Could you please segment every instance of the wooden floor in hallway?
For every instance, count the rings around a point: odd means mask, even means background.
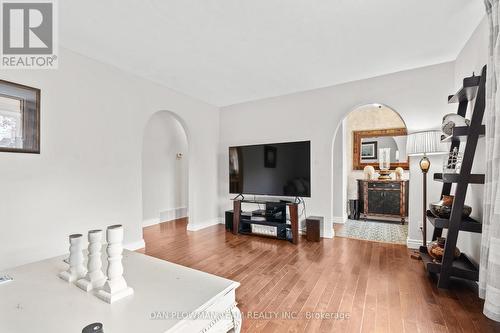
[[[437,289],[436,285],[426,273],[421,262],[410,259],[406,246],[343,238],[323,239],[317,243],[307,242],[303,237],[297,246],[285,241],[241,235],[236,236],[226,231],[223,225],[217,225],[194,232],[186,231],[187,219],[182,219],[144,228],[146,247],[142,253],[240,282],[236,297],[243,315],[243,332],[465,332],[500,332],[500,324],[487,319],[482,313],[482,301],[478,298],[473,284],[458,280],[454,281],[453,288],[449,291]]]

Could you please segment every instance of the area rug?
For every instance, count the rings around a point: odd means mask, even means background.
[[[402,225],[398,223],[383,222],[375,221],[353,220],[349,220],[339,229],[336,228],[335,236],[342,237],[360,239],[387,243],[402,244],[406,244],[408,232],[408,225],[406,224]]]

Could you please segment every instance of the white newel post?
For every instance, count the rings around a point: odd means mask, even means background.
[[[70,253],[69,258],[69,267],[67,271],[64,271],[59,274],[60,278],[68,282],[74,282],[84,277],[86,273],[86,270],[84,264],[84,258],[82,250],[82,243],[83,239],[82,234],[73,234],[69,236],[69,241],[70,245],[69,249]]]
[[[87,274],[84,278],[77,281],[77,286],[84,290],[88,292],[94,289],[102,287],[106,281],[106,277],[102,271],[102,267],[101,250],[102,246],[103,230],[92,230],[88,232],[88,239],[89,243],[88,250],[88,260],[87,267],[88,271]]]
[[[133,288],[128,287],[123,275],[122,254],[123,250],[122,241],[123,243],[124,231],[122,225],[115,225],[107,227],[107,240],[108,244],[107,248],[108,262],[107,273],[108,279],[104,285],[103,289],[98,292],[97,296],[108,303],[112,303],[118,300],[133,294]]]

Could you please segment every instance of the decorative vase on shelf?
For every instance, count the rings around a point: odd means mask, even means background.
[[[444,134],[449,136],[453,134],[453,131],[454,127],[463,126],[469,126],[471,121],[457,114],[451,113],[444,116],[442,122],[442,127],[441,127]]]
[[[443,257],[445,248],[446,238],[442,237],[438,237],[437,240],[433,241],[434,242],[429,243],[427,247],[428,253],[436,262],[441,262],[441,261]],[[454,257],[456,260],[460,255],[460,250],[456,247],[455,246]]]
[[[395,170],[396,180],[402,180],[403,178],[404,172],[403,168],[399,167],[398,166]]]
[[[363,172],[364,172],[364,176],[366,180],[370,180],[373,179],[375,172],[375,170],[373,166],[365,166]]]
[[[390,167],[390,153],[391,149],[389,148],[383,148],[379,149],[379,172],[380,176],[377,178],[380,180],[388,180],[392,179],[390,175],[391,174]]]
[[[454,196],[448,195],[443,195],[441,200],[438,202],[428,204],[430,210],[433,215],[439,218],[443,218],[447,219],[450,217],[454,200]],[[472,209],[469,205],[464,205],[462,213],[462,218],[466,218],[470,216]]]

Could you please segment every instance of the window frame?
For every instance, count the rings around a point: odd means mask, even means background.
[[[23,147],[28,141],[29,147],[18,148],[6,147],[0,147],[0,152],[21,153],[40,154],[40,133],[41,129],[40,120],[40,109],[41,91],[40,89],[0,79],[0,95],[7,98],[17,99],[21,101],[21,111],[22,129]],[[16,92],[11,94],[4,92],[5,89]],[[24,96],[29,94],[34,95],[29,100]],[[32,104],[30,108],[29,102]]]

